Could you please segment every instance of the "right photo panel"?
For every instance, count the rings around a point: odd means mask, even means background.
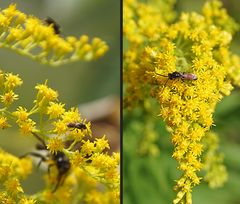
[[[214,0],[210,1],[204,0],[195,1],[185,0],[123,0],[123,139],[122,166],[123,188],[123,204],[210,204],[214,203],[223,204],[240,204],[240,199],[240,102],[240,40],[239,36],[240,6],[238,0]]]

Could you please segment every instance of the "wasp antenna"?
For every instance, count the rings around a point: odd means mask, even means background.
[[[161,76],[164,77],[170,77],[168,76],[157,73],[156,74]]]

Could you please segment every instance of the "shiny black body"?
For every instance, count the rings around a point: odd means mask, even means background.
[[[166,84],[167,84],[168,80],[182,79],[180,80],[184,81],[182,80],[187,80],[191,81],[192,80],[196,80],[198,79],[196,75],[191,73],[183,73],[175,71],[176,72],[169,73],[167,76],[159,74],[158,75],[165,77],[167,77],[168,78],[164,84],[164,86],[161,92],[162,93],[164,89]]]
[[[68,123],[67,126],[69,128],[78,129],[82,130],[83,129],[87,129],[86,125],[82,123],[78,123],[70,122],[72,123]]]
[[[185,80],[197,80],[197,76],[195,74],[189,73],[183,73],[175,71],[176,72],[170,73],[168,74],[168,78],[171,80],[177,79],[179,78]]]
[[[60,25],[55,22],[55,20],[54,20],[50,17],[48,17],[45,19],[44,20],[47,25],[52,25],[54,30],[55,34],[60,34],[61,30],[60,32]]]
[[[172,72],[174,73],[169,73],[168,76],[169,79],[171,80],[179,78],[182,78],[182,74],[179,72]]]
[[[53,162],[53,164],[49,164],[48,167],[48,172],[50,176],[50,168],[55,165],[58,171],[57,179],[57,183],[52,192],[53,193],[56,191],[60,184],[61,185],[62,185],[65,179],[66,175],[71,167],[71,164],[69,160],[66,155],[62,152],[59,151],[55,154],[51,154],[50,152],[45,156],[37,152],[31,152],[27,153],[20,157],[21,158],[25,157],[29,155],[40,158],[40,162],[38,163],[38,167],[40,166],[42,162],[46,162],[50,160],[54,161]],[[37,144],[36,147],[37,150],[47,150],[47,145],[46,145],[44,140],[35,133],[33,131],[32,134],[42,143]]]

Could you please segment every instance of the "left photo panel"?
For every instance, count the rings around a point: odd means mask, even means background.
[[[33,1],[27,0],[22,2],[13,0],[0,2],[0,53],[1,57],[0,72],[0,186],[0,203],[37,204],[37,203],[50,204],[120,204],[120,125],[121,83],[120,79],[121,33],[121,2],[115,2],[108,0],[101,2],[96,0],[90,1],[71,1],[53,0]]]

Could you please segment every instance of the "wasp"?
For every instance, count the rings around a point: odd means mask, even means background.
[[[19,157],[22,158],[23,158],[29,155],[40,158],[40,160],[37,166],[38,167],[40,166],[42,162],[47,162],[52,160],[53,162],[53,164],[49,164],[48,167],[48,173],[50,176],[50,168],[55,165],[58,171],[57,180],[57,182],[55,186],[52,191],[53,194],[56,190],[57,190],[59,186],[63,184],[67,174],[71,167],[71,164],[68,158],[63,152],[57,151],[56,154],[52,154],[47,150],[47,146],[45,142],[40,136],[33,132],[32,133],[35,137],[40,143],[37,144],[36,147],[37,150],[44,150],[48,151],[48,154],[45,156],[37,152],[29,152]]]
[[[172,80],[176,79],[189,80],[196,80],[198,79],[196,75],[191,73],[183,73],[175,71],[176,72],[169,73],[167,76],[159,74],[160,75],[164,77],[168,77],[168,79]]]
[[[66,127],[71,128],[79,130],[82,130],[87,129],[86,125],[83,123],[73,122],[71,122],[66,125],[68,126]]]
[[[61,32],[60,25],[57,23],[56,22],[53,18],[49,17],[48,16],[45,20],[44,18],[44,22],[48,25],[52,25],[52,26],[54,30],[55,34],[60,34]]]
[[[168,78],[165,83],[164,86],[165,88],[166,83],[167,85],[168,80],[177,80],[175,79],[187,80],[191,81],[192,80],[197,80],[198,78],[195,74],[191,73],[184,73],[175,71],[175,72],[170,73],[169,72],[167,76],[165,75],[157,74],[164,77],[169,77]],[[162,93],[164,89],[163,87],[163,90],[160,92]]]

